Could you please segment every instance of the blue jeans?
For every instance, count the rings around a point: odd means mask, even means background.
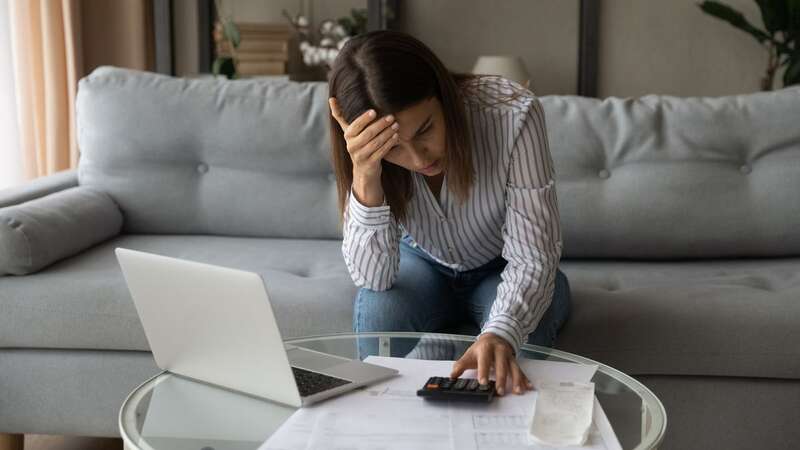
[[[468,321],[480,328],[488,318],[501,279],[500,275],[507,263],[501,256],[477,268],[462,273],[441,265],[420,249],[412,246],[406,236],[400,243],[400,268],[393,287],[385,291],[375,291],[365,288],[359,289],[354,306],[353,328],[355,332],[403,331],[430,332],[444,332]],[[558,331],[568,318],[571,306],[569,282],[559,268],[556,275],[553,300],[537,327],[528,337],[527,343],[548,347],[555,346]],[[360,344],[359,352],[364,356],[375,353],[377,342],[372,345]]]

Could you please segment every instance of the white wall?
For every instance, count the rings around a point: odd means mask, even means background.
[[[598,93],[599,97],[612,96],[634,96],[652,93],[688,96],[737,94],[758,91],[767,61],[767,52],[754,38],[728,24],[702,12],[693,0],[644,1],[640,0],[603,0],[600,19]],[[763,30],[763,25],[757,4],[752,0],[723,0],[729,5],[742,12],[751,23]],[[776,75],[775,88],[781,87],[782,71]]]
[[[475,0],[399,0],[401,10],[396,28],[409,33],[426,43],[451,70],[469,72],[480,54],[508,54],[521,56],[531,77],[531,90],[538,95],[575,93],[577,84],[578,30],[578,0],[505,0],[497,1]]]
[[[768,54],[752,37],[702,12],[693,0],[600,0],[598,74],[598,96],[636,96],[654,93],[683,96],[736,94],[759,91]],[[400,12],[396,28],[408,32],[422,40],[453,70],[469,71],[480,54],[515,54],[522,57],[532,78],[532,89],[539,95],[577,93],[579,0],[398,0]],[[237,21],[284,22],[280,9],[285,8],[292,14],[302,11],[318,20],[348,15],[351,7],[366,7],[366,0],[225,0],[222,8]],[[757,4],[752,0],[723,0],[740,11],[756,26],[763,27]],[[782,87],[780,71],[776,76],[775,88]]]

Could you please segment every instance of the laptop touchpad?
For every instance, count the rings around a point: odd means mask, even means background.
[[[339,365],[348,361],[344,359],[298,348],[287,349],[287,354],[290,364],[291,365],[310,370],[322,370]]]

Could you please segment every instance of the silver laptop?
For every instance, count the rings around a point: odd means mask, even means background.
[[[319,352],[283,343],[262,278],[258,274],[126,249],[117,247],[116,254],[157,365],[163,370],[289,405],[299,407],[396,375],[396,370]]]

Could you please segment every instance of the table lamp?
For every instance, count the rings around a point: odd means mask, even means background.
[[[517,56],[505,55],[485,55],[478,58],[472,70],[473,74],[499,75],[511,80],[515,81],[530,89],[530,76],[521,58]]]

